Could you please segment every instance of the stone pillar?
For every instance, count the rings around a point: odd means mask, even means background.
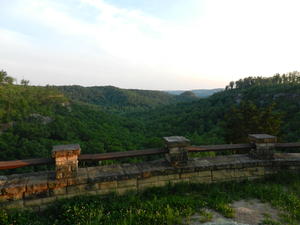
[[[252,158],[260,159],[264,160],[273,159],[274,157],[275,144],[277,141],[277,137],[275,136],[270,135],[266,134],[249,134],[249,139],[250,143],[254,144],[255,147],[249,151],[251,152],[249,153]]]
[[[165,140],[165,144],[166,148],[170,151],[166,154],[166,159],[171,165],[175,167],[179,167],[187,164],[188,158],[188,152],[184,148],[190,145],[190,140],[186,139],[185,137],[179,136],[172,136],[170,137],[166,137],[162,138]]]
[[[74,144],[76,145],[62,145],[54,146],[52,152],[52,156],[55,160],[56,179],[71,178],[76,176],[78,168],[78,157],[80,153],[81,150],[79,144]]]

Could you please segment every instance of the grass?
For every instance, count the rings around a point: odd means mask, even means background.
[[[189,217],[197,212],[201,214],[205,209],[209,208],[217,211],[226,217],[234,217],[234,212],[230,205],[233,201],[245,199],[258,199],[263,202],[267,202],[282,212],[280,224],[300,224],[300,174],[283,173],[258,181],[232,182],[213,184],[192,184],[182,183],[159,188],[151,188],[142,193],[129,193],[125,195],[119,196],[112,194],[108,196],[81,196],[66,200],[60,200],[49,206],[46,210],[39,214],[30,211],[18,210],[0,210],[0,224],[27,225],[25,224],[40,225],[94,225],[98,224],[113,225],[130,225],[149,224],[153,225],[166,224],[179,224],[189,220]],[[279,224],[269,218],[265,218],[264,224]],[[207,220],[211,219],[211,215],[206,215]]]
[[[199,221],[202,223],[208,222],[212,220],[213,218],[213,214],[210,212],[208,212],[204,210],[205,211],[200,211],[200,213],[199,213],[201,217]]]

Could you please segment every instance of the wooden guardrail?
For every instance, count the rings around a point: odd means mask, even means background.
[[[114,152],[98,154],[83,154],[78,157],[78,160],[81,161],[94,161],[111,160],[125,158],[137,157],[142,156],[156,155],[163,154],[167,153],[169,151],[166,149],[146,149],[144,150],[137,150],[121,152]]]
[[[38,158],[34,159],[28,159],[22,160],[4,161],[0,161],[0,170],[12,169],[24,167],[29,166],[45,165],[52,164],[54,163],[54,159],[48,158]]]
[[[95,161],[112,160],[116,159],[136,157],[153,155],[166,154],[169,150],[166,148],[154,149],[137,150],[122,152],[114,152],[98,154],[85,154],[79,155],[78,160],[81,161]],[[249,150],[256,146],[253,144],[250,143],[246,144],[236,144],[216,145],[212,145],[190,146],[184,147],[185,150],[189,152],[217,152],[221,151],[242,150]],[[50,158],[38,158],[34,159],[17,160],[9,161],[0,161],[0,170],[4,170],[24,167],[29,166],[45,165],[54,164],[54,159]],[[294,142],[292,143],[275,143],[275,148],[300,148],[300,142]]]

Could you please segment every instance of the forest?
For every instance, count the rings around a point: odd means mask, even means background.
[[[29,85],[28,81],[23,81],[19,84],[15,84],[14,79],[4,71],[0,71],[0,160],[9,160],[42,157],[49,157],[53,145],[79,143],[83,153],[95,153],[134,150],[162,146],[162,136],[180,135],[187,137],[195,144],[246,143],[248,133],[266,133],[278,136],[280,141],[300,141],[300,132],[298,128],[300,124],[300,78],[299,71],[280,75],[277,74],[270,78],[258,77],[251,77],[230,83],[224,91],[218,92],[207,98],[198,98],[188,93],[184,93],[176,97],[163,92],[156,91],[126,90],[110,87],[104,87],[86,88],[78,86],[50,86],[42,87]]]
[[[29,81],[23,80],[17,85],[15,79],[2,70],[0,74],[0,161],[44,157],[50,157],[52,145],[80,143],[83,153],[99,153],[132,150],[163,146],[162,136],[182,135],[189,138],[193,144],[246,143],[248,133],[266,133],[277,136],[281,142],[293,142],[300,141],[300,73],[296,72],[274,76],[270,78],[258,77],[251,77],[232,82],[222,91],[218,92],[207,98],[196,98],[193,93],[185,92],[175,97],[165,93],[156,91],[125,90],[112,87],[100,87],[86,88],[78,86],[50,86],[42,87],[29,85]],[[235,212],[231,202],[247,199],[254,199],[269,204],[281,212],[277,221],[265,214],[261,224],[299,224],[300,216],[299,185],[300,179],[299,174],[291,174],[283,172],[262,180],[237,182],[226,182],[207,184],[180,183],[163,187],[154,187],[140,193],[130,193],[120,196],[112,193],[106,196],[77,196],[70,199],[60,199],[39,213],[31,210],[0,209],[0,224],[15,225],[76,224],[187,224],[195,214],[200,216],[200,223],[211,221],[214,213],[206,209],[213,210],[226,218],[235,218]],[[0,172],[2,174],[24,172],[50,168],[45,167],[25,168]],[[136,158],[128,162],[136,162]]]

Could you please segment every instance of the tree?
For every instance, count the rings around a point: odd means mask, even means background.
[[[1,70],[0,73],[0,85],[9,84],[13,84],[14,80],[15,79],[7,75],[7,72],[3,70]]]
[[[265,133],[277,136],[280,130],[281,120],[282,114],[274,112],[275,104],[272,104],[267,107],[263,108],[258,108],[253,102],[249,101],[244,101],[238,106],[234,106],[226,113],[225,118],[225,135],[227,142],[234,143],[240,143],[248,141],[248,134],[255,133]]]
[[[28,80],[22,79],[21,81],[21,85],[28,86],[30,81]]]

